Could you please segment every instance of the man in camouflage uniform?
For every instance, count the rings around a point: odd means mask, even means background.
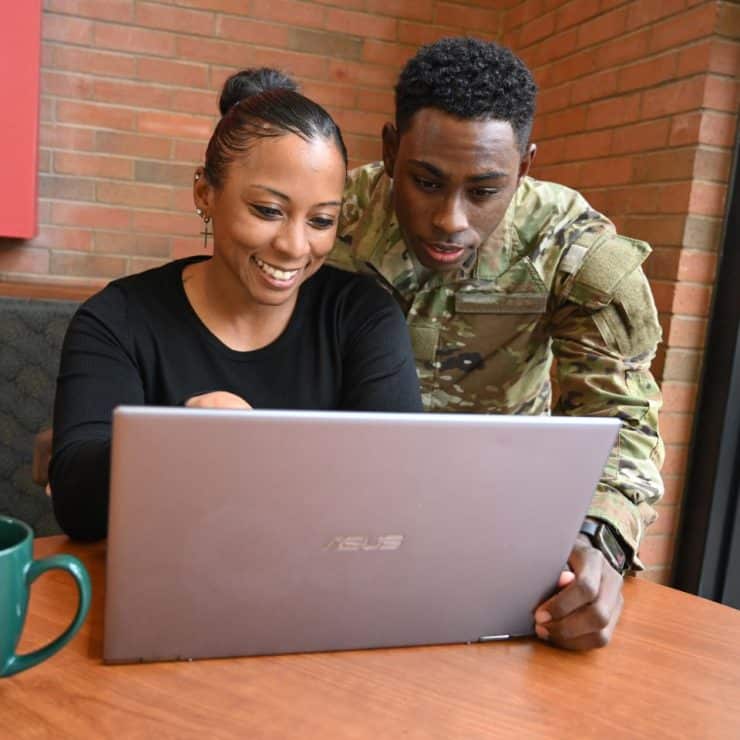
[[[556,414],[617,417],[623,424],[569,562],[572,572],[562,574],[559,591],[535,612],[539,637],[578,650],[607,644],[622,609],[622,572],[643,567],[636,555],[646,527],[656,518],[652,506],[663,493],[659,469],[664,453],[656,425],[661,396],[649,368],[661,335],[654,302],[641,266],[650,250],[646,243],[617,235],[613,224],[573,190],[527,177],[536,149],[529,141],[536,89],[528,69],[509,50],[494,44],[459,38],[443,40],[422,49],[403,69],[396,90],[396,124],[383,127],[383,161],[352,171],[331,263],[344,268],[376,275],[396,297],[408,319],[425,406],[429,411],[513,414],[549,414],[552,402],[551,371],[555,360],[558,394]]]

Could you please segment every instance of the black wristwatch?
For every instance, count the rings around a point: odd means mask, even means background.
[[[580,533],[585,534],[589,539],[592,545],[602,553],[609,564],[620,574],[624,574],[628,567],[627,558],[625,551],[609,524],[602,521],[598,521],[589,519],[585,519],[580,529]]]

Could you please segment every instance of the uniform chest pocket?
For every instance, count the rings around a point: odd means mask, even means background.
[[[536,354],[536,346],[542,342],[538,328],[547,305],[547,295],[542,293],[460,293],[455,296],[456,323],[466,325],[468,337],[462,348],[453,341],[440,341],[439,355],[446,355],[444,362],[448,365],[454,365],[460,352],[464,352],[467,359],[473,361],[472,365],[481,369],[481,381],[485,380],[486,385],[507,385],[523,373],[529,358]]]
[[[547,304],[547,295],[540,293],[514,293],[464,292],[455,295],[455,313],[467,314],[541,314],[545,312]]]

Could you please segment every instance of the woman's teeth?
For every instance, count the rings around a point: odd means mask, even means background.
[[[285,281],[291,280],[298,272],[298,270],[285,271],[277,268],[265,262],[257,257],[253,257],[254,261],[261,270],[272,277],[278,280]]]

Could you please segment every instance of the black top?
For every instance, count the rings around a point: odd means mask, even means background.
[[[179,261],[113,282],[82,305],[71,322],[64,342],[54,410],[53,456],[49,470],[54,509],[59,524],[69,536],[92,540],[106,535],[112,412],[117,405],[182,405],[188,398],[212,391],[230,391],[258,409],[412,411],[422,410],[412,351],[405,321],[393,298],[370,278],[324,266],[301,286],[293,314],[284,332],[271,344],[256,351],[235,351],[220,342],[200,320],[187,299],[182,282],[183,267],[204,258],[196,257]]]

